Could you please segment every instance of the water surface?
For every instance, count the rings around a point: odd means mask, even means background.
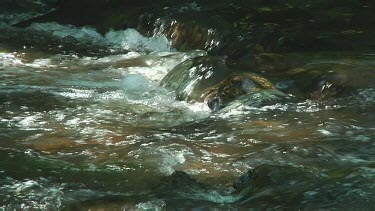
[[[350,89],[347,93],[331,98],[319,99],[301,94],[292,88],[298,77],[264,73],[284,92],[290,91],[292,100],[259,107],[241,106],[213,114],[205,104],[176,101],[174,91],[158,86],[161,79],[178,64],[190,58],[205,55],[204,51],[179,52],[172,48],[169,41],[161,35],[144,37],[134,29],[114,31],[101,35],[89,27],[80,28],[54,23],[44,23],[21,29],[3,24],[0,29],[0,209],[117,208],[159,209],[194,208],[280,208],[284,207],[305,208],[371,208],[375,201],[375,165],[374,161],[375,109],[375,55],[368,52],[349,52],[305,53],[307,59],[301,69],[311,71],[316,69],[320,76],[338,75]],[[158,188],[161,178],[171,175],[175,170],[184,171],[199,181],[214,186],[213,191],[204,192],[163,188]],[[260,172],[245,193],[231,194],[233,181],[243,173],[254,168]]]

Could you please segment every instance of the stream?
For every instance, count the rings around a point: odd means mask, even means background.
[[[176,101],[174,91],[160,86],[160,82],[167,73],[182,62],[208,54],[202,50],[180,52],[173,48],[169,40],[161,34],[145,38],[136,29],[113,30],[102,36],[91,27],[77,27],[50,22],[34,24],[25,28],[17,28],[3,22],[0,26],[0,210],[25,209],[29,210],[82,209],[138,209],[165,210],[182,208],[199,210],[204,209],[279,208],[374,208],[375,196],[375,143],[375,54],[370,52],[331,52],[299,53],[305,57],[304,69],[317,69],[321,75],[338,75],[352,91],[333,98],[320,99],[305,97],[287,89],[298,79],[277,74],[264,74],[280,89],[294,99],[260,106],[237,106],[213,113],[204,102]],[[163,185],[159,183],[175,171],[183,171],[202,184],[207,184],[211,189],[176,188]],[[232,185],[236,178],[251,169],[258,172],[244,191],[235,192]]]

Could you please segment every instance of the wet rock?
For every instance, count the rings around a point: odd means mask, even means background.
[[[220,110],[219,109],[219,114],[225,114],[233,110],[234,110],[241,109],[239,110],[245,109],[245,110],[249,108],[266,106],[275,104],[281,102],[281,103],[290,101],[294,100],[291,97],[276,89],[264,89],[251,94],[242,95],[233,101],[229,103],[228,104],[228,105]]]
[[[135,28],[143,33],[151,36],[156,33],[162,33],[173,41],[173,46],[180,50],[203,49],[210,51],[211,55],[225,55],[232,59],[243,58],[243,56],[256,53],[275,52],[310,51],[333,50],[370,49],[375,45],[374,36],[375,32],[371,26],[375,24],[374,20],[369,18],[373,12],[374,3],[367,1],[354,1],[336,2],[332,0],[326,1],[317,1],[306,3],[285,0],[281,1],[261,1],[257,0],[243,1],[231,1],[221,0],[213,2],[202,0],[197,0],[191,3],[186,1],[166,0],[156,2],[149,0],[142,1],[130,0],[99,0],[94,2],[87,0],[60,0],[56,5],[57,10],[44,16],[21,23],[17,26],[26,26],[34,22],[44,22],[55,21],[65,24],[72,24],[78,26],[89,25],[93,26],[103,33],[111,29]]]
[[[224,107],[229,103],[233,101],[240,96],[248,94],[251,94],[264,89],[275,89],[274,85],[269,81],[261,76],[254,73],[244,72],[237,72],[227,67],[223,58],[219,57],[206,56],[192,59],[186,61],[177,66],[166,75],[161,82],[161,85],[170,89],[175,90],[176,94],[176,99],[181,100],[185,100],[191,102],[206,102],[209,107],[214,111],[218,110]]]
[[[141,31],[145,33],[149,36],[151,36],[156,33],[165,35],[172,42],[172,47],[181,51],[194,50],[199,49],[211,51],[212,49],[216,48],[218,44],[222,42],[223,38],[222,34],[216,29],[210,27],[210,24],[197,24],[199,21],[190,20],[198,17],[191,16],[191,12],[183,17],[179,17],[180,15],[179,13],[178,17],[162,17],[164,16],[159,14],[155,15],[143,15],[140,22],[137,27]],[[200,13],[194,15],[200,16],[204,15]],[[204,17],[199,17],[200,18],[206,18]]]
[[[196,180],[192,178],[186,173],[182,171],[174,171],[171,175],[167,177],[162,180],[162,187],[166,189],[172,189],[180,191],[205,191],[209,189],[210,188],[208,185],[201,183]]]
[[[239,177],[233,184],[233,188],[236,189],[236,192],[240,192],[241,190],[245,188],[245,186],[249,185],[254,175],[254,171],[255,170],[251,169],[241,175]]]
[[[219,83],[205,93],[204,94],[205,97],[204,100],[207,104],[211,110],[216,111],[224,107],[229,103],[241,96],[251,94],[264,89],[273,89],[275,88],[271,82],[264,78],[258,75],[251,73],[243,73],[241,74],[233,74],[229,76],[224,80]]]
[[[230,67],[235,69],[244,70],[250,70],[259,73],[283,73],[289,70],[300,66],[304,64],[304,60],[296,55],[287,55],[275,53],[246,53],[240,57],[234,58],[226,58],[226,64]]]
[[[234,72],[233,70],[228,68],[225,64],[224,59],[220,57],[204,56],[187,60],[174,68],[164,77],[160,84],[168,89],[175,90],[177,100],[196,101],[203,101],[204,99],[203,94],[209,89]]]
[[[323,65],[315,65],[312,67],[308,67],[304,68],[304,71],[294,74],[290,77],[288,81],[283,81],[289,83],[289,85],[284,87],[283,91],[294,95],[301,98],[305,98],[317,100],[326,100],[333,99],[344,96],[348,96],[354,93],[356,89],[360,88],[362,86],[366,86],[366,84],[364,83],[360,85],[357,82],[361,76],[354,74],[349,71],[340,68],[340,65],[329,66],[327,67]]]
[[[332,98],[341,96],[344,94],[350,94],[350,88],[345,86],[344,81],[343,81],[339,78],[335,77],[327,78],[322,77],[317,83],[313,92],[310,94],[312,99],[320,99],[320,100]]]

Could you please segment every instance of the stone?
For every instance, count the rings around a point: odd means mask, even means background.
[[[244,73],[240,74],[233,74],[229,76],[221,82],[212,88],[207,91],[204,95],[204,100],[207,104],[211,110],[215,111],[219,110],[224,107],[229,103],[241,96],[249,94],[265,89],[275,89],[274,85],[266,79],[256,74],[252,73]]]
[[[225,78],[234,72],[225,65],[225,60],[221,57],[205,56],[190,59],[178,65],[169,72],[162,80],[160,84],[162,86],[175,91],[177,100],[183,100],[193,102],[202,102],[204,99],[203,94],[209,89],[213,86],[217,84],[224,78]]]
[[[175,91],[177,100],[184,100],[190,102],[205,102],[211,110],[215,111],[219,110],[242,95],[250,94],[265,89],[275,89],[275,86],[268,80],[257,74],[249,72],[237,72],[234,70],[227,67],[223,58],[220,57],[204,56],[202,57],[194,58],[186,61],[177,66],[166,75],[161,82],[161,85],[167,88]]]
[[[192,189],[201,190],[206,190],[208,187],[208,185],[203,184],[192,178],[186,173],[182,171],[174,171],[171,175],[162,179],[162,184],[164,188],[177,190],[183,190],[188,189],[188,190]]]
[[[255,170],[251,169],[246,172],[240,175],[233,184],[233,188],[237,190],[235,191],[238,192],[242,190],[245,186],[249,185],[254,175],[254,171]]]

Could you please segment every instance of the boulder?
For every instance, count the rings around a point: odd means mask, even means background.
[[[238,72],[227,67],[223,58],[220,57],[204,56],[191,59],[184,62],[174,68],[165,76],[161,82],[161,85],[167,88],[175,91],[177,100],[184,100],[190,102],[205,102],[211,110],[216,111],[224,107],[229,103],[241,96],[251,94],[266,89],[275,89],[275,86],[267,79],[257,74],[249,72]]]
[[[221,81],[228,76],[234,72],[225,65],[225,61],[222,57],[204,56],[190,59],[178,65],[169,72],[162,80],[160,84],[162,86],[175,91],[177,100],[183,100],[193,102],[202,102],[204,99],[204,93],[208,91],[212,87],[217,84]]]
[[[161,187],[167,189],[171,189],[179,191],[191,191],[193,192],[198,191],[202,191],[202,192],[206,191],[211,188],[209,185],[199,182],[191,177],[186,173],[182,171],[174,171],[170,176],[166,177],[161,180]]]
[[[203,94],[205,96],[204,100],[207,104],[211,110],[215,111],[219,110],[224,107],[231,102],[235,100],[239,97],[244,95],[248,95],[265,89],[275,89],[274,85],[266,79],[254,73],[242,73],[240,74],[234,74],[230,75],[218,84],[211,88]]]

